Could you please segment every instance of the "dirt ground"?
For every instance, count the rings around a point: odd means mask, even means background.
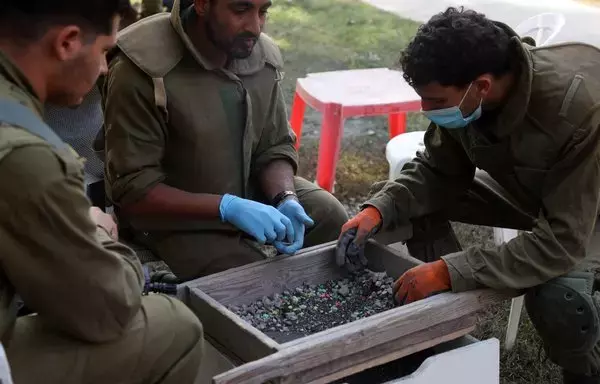
[[[308,73],[331,70],[374,67],[394,67],[401,51],[416,30],[418,24],[375,9],[356,0],[289,0],[276,2],[269,16],[267,31],[281,46],[286,61],[285,76],[282,84],[290,109],[296,80]],[[337,171],[335,195],[353,214],[366,197],[373,182],[387,179],[388,167],[385,157],[385,145],[389,139],[385,117],[354,119],[346,121],[341,153]],[[525,312],[522,318],[516,345],[512,352],[501,351],[501,384],[552,384],[561,382],[558,368],[547,360],[540,348],[540,342]],[[315,180],[320,124],[320,115],[308,108],[301,139],[300,156],[300,175],[310,180]],[[489,309],[481,314],[479,325],[473,336],[481,339],[496,337],[503,342],[510,304],[509,302]],[[455,229],[463,247],[493,243],[491,228],[454,223]],[[411,114],[409,118],[408,130],[422,130],[426,128],[426,120],[417,114]]]

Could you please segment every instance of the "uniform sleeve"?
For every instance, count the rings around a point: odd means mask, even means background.
[[[449,135],[447,131],[431,124],[426,132],[424,138],[425,150],[405,165],[398,179],[375,185],[373,189],[374,194],[363,206],[375,206],[382,215],[384,228],[390,228],[398,224],[405,224],[412,218],[423,216],[436,211],[451,203],[471,185],[474,176],[475,168],[467,156],[459,142]]]
[[[501,246],[488,249],[477,247],[443,257],[449,267],[453,290],[457,292],[473,289],[483,286],[499,289],[525,289],[538,285],[568,272],[585,258],[586,251],[593,234],[598,214],[600,183],[600,159],[599,154],[600,130],[596,118],[596,123],[576,131],[562,158],[547,173],[542,190],[542,206],[532,231],[520,235]]]
[[[153,81],[142,72],[128,59],[121,55],[112,60],[102,91],[105,117],[105,159],[107,166],[106,176],[110,198],[117,205],[129,204],[140,199],[157,184],[162,182],[166,177],[161,165],[167,136],[166,123],[161,111],[155,106]]]
[[[288,123],[286,107],[282,92],[278,81],[276,82],[274,88],[265,127],[257,148],[253,156],[253,162],[251,172],[254,175],[259,175],[262,170],[272,161],[282,159],[290,162],[296,173],[298,165],[298,156],[295,147],[296,137]]]
[[[116,339],[126,330],[129,322],[140,309],[143,275],[140,263],[131,249],[110,239],[104,230],[97,228],[89,215],[90,205],[84,193],[81,179],[64,171],[63,165],[48,147],[37,146],[15,149],[0,162],[0,176],[12,182],[0,189],[0,237],[2,244],[2,254],[0,260],[3,272],[27,305],[34,310],[51,325],[75,338],[90,342],[104,342]]]

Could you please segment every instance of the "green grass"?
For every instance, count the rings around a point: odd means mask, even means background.
[[[357,0],[276,0],[270,11],[265,31],[278,42],[284,55],[286,79],[284,86],[287,94],[292,93],[296,78],[304,76],[308,73],[330,70],[395,66],[401,52],[415,32],[418,24],[376,9]]]

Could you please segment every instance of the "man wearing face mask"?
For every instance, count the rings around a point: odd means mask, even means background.
[[[292,254],[304,247],[335,240],[347,218],[344,208],[332,195],[306,180],[296,177],[297,157],[293,132],[289,128],[280,82],[282,78],[282,58],[278,46],[262,32],[271,0],[195,0],[191,6],[188,1],[176,1],[170,15],[165,13],[142,20],[121,33],[102,89],[105,115],[105,141],[107,190],[110,199],[115,205],[121,228],[127,227],[136,240],[146,245],[168,264],[178,278],[185,280],[225,270],[265,258],[258,244],[273,244],[280,253]]]
[[[406,272],[395,284],[394,293],[398,304],[405,304],[445,291],[459,292],[484,287],[514,291],[515,295],[526,293],[526,306],[550,358],[563,368],[565,383],[600,383],[600,347],[598,343],[598,302],[596,288],[599,256],[589,252],[598,216],[600,181],[600,162],[598,146],[600,142],[600,51],[594,47],[577,43],[535,48],[526,44],[506,25],[488,20],[484,15],[468,10],[449,8],[424,24],[402,55],[401,62],[405,78],[421,96],[423,113],[432,121],[425,135],[426,150],[404,166],[400,177],[394,181],[378,184],[361,212],[344,226],[338,248],[339,263],[360,263],[361,248],[368,237],[376,232],[404,225],[412,225],[413,237],[406,243],[412,255],[427,262]],[[449,220],[488,226],[514,228],[526,231],[507,243],[494,248],[472,247],[462,251],[452,231]]]

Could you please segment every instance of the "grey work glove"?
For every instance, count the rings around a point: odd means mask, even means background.
[[[365,248],[364,245],[360,246],[355,243],[355,239],[357,231],[356,227],[349,230],[343,233],[338,242],[336,249],[336,264],[341,267],[343,266],[351,272],[352,272],[364,269],[367,265],[368,261],[364,253]]]
[[[367,265],[367,260],[364,253],[365,246],[368,239],[372,236],[380,229],[382,222],[382,217],[379,211],[373,206],[368,206],[345,224],[342,228],[342,233],[338,241],[336,252],[336,259],[338,266],[344,266],[351,271],[362,269]]]

